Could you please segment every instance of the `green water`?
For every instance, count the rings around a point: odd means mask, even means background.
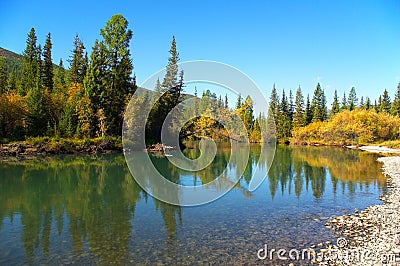
[[[301,249],[321,241],[334,240],[334,234],[323,226],[329,216],[350,213],[356,208],[364,208],[371,204],[379,203],[377,197],[386,191],[385,177],[380,173],[380,166],[376,161],[376,156],[358,152],[331,148],[291,147],[282,146],[277,148],[273,164],[265,181],[255,192],[248,192],[247,187],[261,149],[253,146],[245,173],[234,189],[216,201],[199,207],[182,207],[170,205],[159,201],[146,194],[135,182],[131,176],[122,154],[87,156],[59,156],[28,159],[2,158],[0,165],[0,265],[43,264],[165,264],[238,264],[245,263],[254,264],[271,263],[257,259],[257,251],[266,244],[272,248],[292,248]],[[152,160],[159,170],[169,175],[174,182],[185,184],[201,184],[209,182],[226,167],[235,167],[228,164],[229,153],[228,149],[219,149],[213,164],[205,171],[193,173],[177,169],[161,156],[153,156]],[[188,154],[194,155],[196,151],[190,150]]]

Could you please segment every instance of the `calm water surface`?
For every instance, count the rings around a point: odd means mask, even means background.
[[[262,261],[257,258],[257,251],[266,244],[271,248],[303,249],[312,244],[335,239],[333,233],[323,225],[330,216],[351,213],[356,208],[361,209],[378,202],[377,197],[386,191],[385,179],[376,160],[376,156],[358,152],[332,148],[295,147],[279,146],[267,178],[257,190],[251,193],[246,190],[260,153],[260,147],[253,147],[245,173],[234,189],[216,201],[199,207],[185,207],[173,206],[159,201],[146,194],[135,182],[131,176],[122,154],[87,156],[69,156],[14,160],[0,162],[0,265],[43,264],[170,264],[240,264],[246,262],[250,264],[272,264],[268,259]],[[211,167],[197,173],[184,172],[177,169],[161,156],[151,156],[159,171],[169,175],[172,181],[183,184],[203,184],[211,181],[228,166],[230,151],[221,147]],[[196,150],[188,150],[187,155],[195,156]],[[287,264],[288,262],[273,261],[274,264]]]

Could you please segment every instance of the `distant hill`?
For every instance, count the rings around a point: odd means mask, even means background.
[[[22,73],[23,65],[23,56],[21,55],[8,50],[0,47],[0,60],[4,60],[6,68],[7,74],[10,74],[13,70],[18,78],[19,77],[20,77]]]
[[[5,58],[7,58],[13,60],[23,60],[23,59],[22,55],[18,54],[13,52],[0,47],[0,57]]]

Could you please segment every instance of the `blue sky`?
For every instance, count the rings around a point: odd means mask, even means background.
[[[312,93],[318,81],[325,90],[330,103],[335,88],[341,96],[344,91],[348,92],[352,86],[356,87],[358,96],[367,95],[374,99],[386,88],[393,99],[400,75],[400,1],[241,1],[124,1],[120,0],[106,1],[16,1],[0,1],[0,15],[2,19],[0,26],[0,46],[21,54],[24,49],[27,34],[32,26],[36,29],[39,42],[43,44],[47,33],[51,31],[53,44],[53,59],[57,64],[61,57],[66,65],[72,49],[74,36],[77,32],[90,52],[95,39],[100,38],[99,31],[113,14],[120,13],[126,17],[134,34],[131,44],[131,52],[136,75],[139,83],[155,72],[165,67],[172,34],[176,36],[181,61],[194,60],[210,60],[222,62],[234,66],[248,75],[260,86],[268,98],[274,82],[280,92],[283,88],[296,90],[300,84],[304,93]]]

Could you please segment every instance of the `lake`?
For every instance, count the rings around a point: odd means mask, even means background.
[[[256,253],[267,244],[270,249],[302,249],[324,241],[336,241],[332,231],[324,226],[329,216],[353,213],[355,208],[362,209],[372,204],[379,204],[378,196],[386,191],[386,182],[374,155],[338,148],[277,146],[275,157],[267,177],[258,189],[253,192],[248,192],[248,185],[261,150],[260,146],[252,146],[246,169],[238,184],[228,193],[216,201],[201,206],[183,207],[168,204],[157,200],[146,193],[133,179],[122,154],[38,157],[33,159],[3,158],[0,167],[0,265],[43,264],[167,264],[256,264],[271,263],[268,258],[260,260]],[[179,184],[204,184],[211,181],[229,165],[229,149],[221,148],[211,165],[203,171],[192,173],[180,170],[169,163],[165,157],[158,155],[150,155],[152,161],[159,171],[169,175],[171,180]],[[187,150],[186,155],[196,158],[196,150]],[[274,256],[275,263],[284,265],[289,262],[279,262]],[[142,152],[134,156],[148,156]]]

